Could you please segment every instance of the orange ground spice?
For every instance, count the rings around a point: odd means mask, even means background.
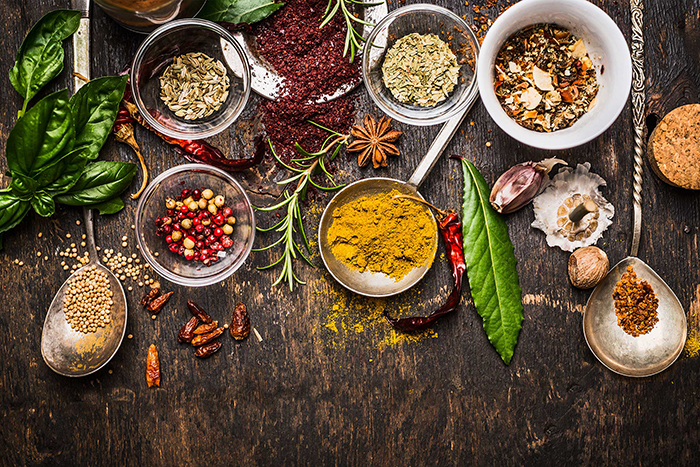
[[[658,299],[651,285],[647,282],[639,279],[632,266],[628,266],[627,271],[623,273],[620,280],[616,285],[612,296],[615,301],[615,309],[618,325],[627,333],[634,337],[651,332],[658,320]]]

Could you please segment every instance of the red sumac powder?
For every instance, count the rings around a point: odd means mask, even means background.
[[[341,12],[337,13],[331,22],[320,29],[319,25],[328,0],[287,0],[284,7],[261,25],[255,28],[255,32],[258,51],[286,81],[288,93],[279,100],[262,102],[263,123],[278,152],[286,158],[294,154],[294,143],[299,142],[307,151],[317,151],[328,134],[305,121],[311,120],[340,132],[348,131],[353,121],[354,103],[350,97],[345,96],[323,104],[312,104],[319,96],[333,92],[344,83],[358,83],[361,79],[358,58],[352,63],[343,55],[346,27]]]

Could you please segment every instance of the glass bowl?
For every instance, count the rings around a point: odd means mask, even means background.
[[[476,67],[479,49],[478,40],[467,24],[459,16],[444,8],[429,4],[417,4],[399,8],[388,15],[371,31],[364,49],[362,67],[364,83],[372,99],[383,112],[400,122],[420,126],[434,125],[445,121],[460,113],[469,103],[469,96],[476,91]],[[410,33],[435,34],[448,44],[457,57],[458,62],[461,66],[458,83],[447,99],[432,107],[423,107],[398,101],[382,82],[382,66],[386,52],[392,47],[397,40]]]
[[[214,167],[198,164],[184,164],[165,171],[150,183],[141,197],[137,208],[135,225],[138,244],[142,254],[155,273],[176,284],[193,287],[207,286],[226,279],[240,267],[250,254],[255,237],[255,223],[253,210],[249,200],[241,186],[227,173]],[[222,194],[225,198],[227,206],[231,208],[236,219],[233,232],[230,236],[234,245],[219,254],[219,260],[209,266],[205,266],[201,261],[187,261],[185,257],[169,251],[164,237],[156,236],[155,219],[166,215],[165,201],[167,197],[176,198],[184,188],[209,188],[216,194]]]
[[[97,5],[122,26],[130,30],[141,33],[147,33],[152,31],[157,27],[174,19],[194,17],[202,8],[206,0],[143,0],[139,1],[129,0],[94,0]]]
[[[250,94],[251,84],[251,74],[248,60],[239,44],[228,31],[215,23],[200,19],[185,19],[172,22],[160,27],[147,37],[137,51],[132,66],[130,80],[134,101],[140,113],[154,129],[170,137],[188,140],[206,138],[217,134],[229,127],[239,116],[244,109]],[[201,52],[222,63],[226,69],[230,84],[228,96],[220,108],[209,116],[193,120],[186,120],[175,115],[160,98],[160,76],[173,61],[174,57],[193,52]]]

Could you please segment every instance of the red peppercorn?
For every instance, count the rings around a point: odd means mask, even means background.
[[[199,218],[197,217],[196,217],[192,219],[192,224],[195,226],[200,225],[201,223]]]
[[[167,235],[165,239],[168,244],[172,243],[173,242],[172,237],[171,235]]]
[[[192,195],[191,195],[194,200],[197,201],[200,199],[201,195],[201,191],[199,189],[195,189],[192,191]]]
[[[209,235],[206,239],[206,243],[207,245],[211,245],[213,243],[217,241],[217,237],[216,236],[212,234],[213,235]]]
[[[211,235],[212,233],[211,229],[207,228],[205,228],[202,233],[207,237]]]
[[[174,227],[170,225],[166,225],[162,227],[162,228],[165,234],[168,234],[172,232],[173,228]]]
[[[169,217],[172,217],[176,215],[176,213],[174,209],[168,209],[166,212]]]
[[[182,212],[181,211],[178,215],[178,219],[181,220],[185,219],[187,216],[187,214]]]
[[[160,226],[159,228],[157,228],[155,233],[156,233],[157,236],[163,236],[164,234],[163,230]]]
[[[214,218],[213,220],[216,225],[223,225],[225,221],[225,219],[223,215],[219,214],[217,214]]]
[[[155,222],[156,227],[158,227],[162,225],[162,220],[161,218],[157,218],[156,217]]]
[[[191,211],[187,213],[187,217],[191,219],[194,219],[196,217],[196,213]]]
[[[223,209],[223,213],[222,213],[225,218],[227,218],[232,215],[233,211],[230,207],[226,207]]]
[[[183,189],[181,193],[181,197],[184,199],[190,196],[191,194],[191,190],[187,189]]]
[[[176,253],[178,252],[180,246],[176,243],[170,243],[170,244],[168,247],[171,252]]]
[[[176,223],[172,225],[173,230],[177,231],[181,231],[182,230],[180,224],[181,223]]]
[[[189,208],[187,206],[183,204],[180,208],[180,212],[185,213],[189,212]]]
[[[195,224],[195,230],[197,233],[201,233],[203,232],[205,228],[203,225],[199,224]],[[195,219],[195,220],[199,221],[196,219]],[[193,223],[194,225],[194,220]]]
[[[220,228],[218,227],[214,229],[214,235],[217,237],[221,237],[223,234],[223,230]]]
[[[184,255],[185,250],[186,250],[184,246],[180,245],[178,250],[178,254],[180,255]]]
[[[233,244],[233,240],[228,236],[225,235],[220,238],[221,244],[222,244],[224,248],[230,248]]]

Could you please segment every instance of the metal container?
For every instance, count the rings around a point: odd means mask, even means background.
[[[161,25],[173,20],[194,17],[201,9],[207,0],[95,0],[96,4],[121,25],[130,30],[143,33],[149,33]]]

